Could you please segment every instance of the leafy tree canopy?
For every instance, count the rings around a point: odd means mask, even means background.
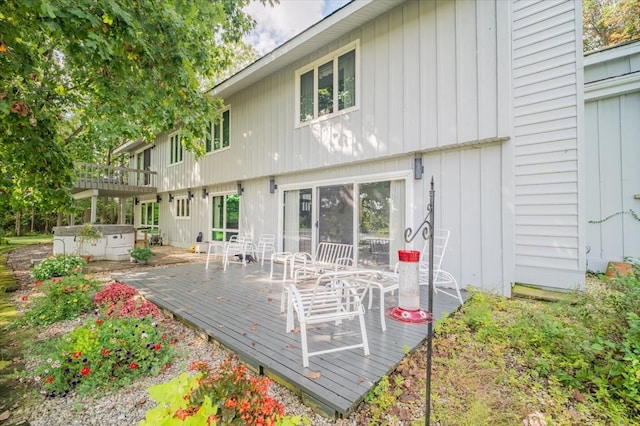
[[[237,52],[243,52],[241,37],[253,27],[253,20],[241,10],[250,0],[161,0],[155,1],[95,0],[7,0],[0,9],[0,182],[0,195],[10,195],[17,209],[26,201],[25,190],[41,200],[49,200],[60,207],[68,201],[67,191],[72,181],[72,160],[92,161],[96,153],[118,145],[125,140],[152,140],[157,132],[180,127],[185,148],[198,152],[203,125],[220,108],[220,101],[206,94],[201,82],[213,81],[231,65]]]
[[[584,51],[590,51],[637,39],[640,39],[640,0],[583,0],[583,23],[584,28],[583,45]]]

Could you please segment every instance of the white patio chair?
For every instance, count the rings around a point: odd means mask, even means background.
[[[256,247],[256,251],[258,255],[261,262],[261,266],[263,266],[266,253],[276,253],[275,244],[275,235],[271,234],[262,234],[259,238]]]
[[[380,306],[380,315],[381,327],[383,331],[386,331],[385,310],[385,296],[388,292],[392,294],[399,289],[399,276],[396,272],[384,271],[371,271],[371,276],[369,279],[370,287],[368,309],[371,310],[372,306],[373,286],[379,290]]]
[[[334,352],[359,348],[363,348],[366,357],[370,354],[364,317],[363,300],[369,287],[368,277],[355,275],[352,271],[339,271],[322,274],[318,277],[313,287],[306,289],[298,289],[294,283],[290,285],[289,290],[291,302],[288,307],[286,332],[293,331],[293,311],[296,312],[300,326],[301,341],[303,361],[303,367],[309,367],[309,357]],[[341,320],[350,320],[357,316],[359,320],[362,343],[348,345],[310,352],[308,347],[307,326],[311,324],[334,322],[336,326],[341,324]]]
[[[321,242],[318,246],[314,255],[305,252],[293,253],[291,260],[291,266],[294,277],[294,282],[297,283],[300,277],[308,276],[310,275],[315,277],[325,272],[334,271],[341,269],[352,268],[354,264],[353,259],[353,245],[349,244]]]
[[[239,263],[246,267],[248,255],[255,257],[257,256],[254,243],[248,235],[233,235],[225,245],[225,251],[223,257],[223,270],[226,271],[228,264],[232,262]],[[229,259],[234,257],[238,257],[237,261],[231,260]]]
[[[450,235],[450,231],[446,229],[435,229],[433,239],[434,254],[433,261],[433,271],[434,293],[442,292],[444,294],[458,299],[462,305],[464,302],[457,281],[449,272],[445,271],[441,268]],[[429,244],[432,242],[428,240],[425,243],[422,253],[421,261],[419,265],[419,285],[429,285],[429,266],[428,262],[429,250]]]

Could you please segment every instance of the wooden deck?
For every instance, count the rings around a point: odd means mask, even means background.
[[[239,356],[242,361],[259,373],[267,376],[299,395],[308,406],[329,417],[342,418],[352,411],[382,376],[391,372],[404,357],[406,348],[412,350],[426,339],[427,325],[405,324],[386,318],[387,330],[381,331],[378,295],[375,291],[372,310],[366,312],[366,322],[371,355],[365,357],[362,348],[310,357],[310,368],[303,368],[299,332],[285,333],[285,314],[280,312],[281,281],[269,281],[269,265],[251,264],[245,267],[232,263],[225,273],[219,261],[211,264],[207,272],[202,264],[143,269],[114,275],[116,279],[136,287],[145,297],[194,327]],[[342,345],[360,342],[358,319],[354,318],[337,327],[331,324],[316,326],[308,333],[310,351],[328,348],[338,342]],[[439,319],[444,312],[453,312],[459,305],[458,300],[440,294],[434,297],[434,316]],[[385,298],[386,307],[397,306],[397,292]],[[425,285],[422,289],[423,308],[427,306],[427,289]]]

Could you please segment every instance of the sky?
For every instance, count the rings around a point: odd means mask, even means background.
[[[349,2],[349,0],[281,0],[274,6],[264,6],[260,1],[252,1],[245,9],[257,22],[256,27],[252,33],[246,37],[246,42],[254,47],[260,56],[269,52]]]

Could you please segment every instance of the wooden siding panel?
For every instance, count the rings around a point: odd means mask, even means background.
[[[437,77],[438,71],[437,60],[433,60],[437,55],[436,33],[437,29],[435,8],[436,2],[422,2],[418,2],[420,9],[420,40],[419,44],[420,66],[420,107],[421,111],[420,124],[421,138],[422,148],[432,148],[438,146],[438,109],[437,104],[438,82]]]
[[[387,101],[389,105],[389,116],[382,119],[388,119],[389,125],[389,151],[393,154],[404,152],[404,115],[406,112],[404,108],[405,83],[403,74],[405,71],[403,68],[404,51],[403,28],[403,8],[394,8],[389,15],[389,23],[388,32],[389,44],[388,57],[389,63],[388,67],[389,97]]]
[[[483,139],[498,135],[496,118],[498,106],[497,96],[498,88],[497,78],[498,74],[497,66],[497,25],[496,4],[492,2],[475,2],[476,7],[477,51],[476,59],[477,63],[477,92],[478,138]]]
[[[587,225],[587,244],[591,249],[588,257],[590,270],[604,271],[609,261],[621,261],[625,256],[640,257],[640,242],[634,237],[640,233],[640,223],[629,214],[629,210],[639,213],[638,200],[634,200],[634,195],[640,193],[640,170],[637,166],[637,160],[640,156],[640,147],[637,137],[640,132],[640,92],[590,102],[586,105],[587,123],[587,166],[590,171],[587,175],[589,192],[587,198],[587,221],[600,221],[614,215],[601,223],[591,223]]]
[[[389,63],[389,52],[391,49],[387,35],[389,31],[389,24],[387,16],[379,19],[375,22],[376,39],[375,40],[375,65],[373,85],[368,87],[374,87],[375,97],[375,103],[367,107],[374,109],[374,150],[380,155],[387,155],[390,151],[389,97],[391,97]]]
[[[450,34],[457,34],[456,23],[456,2],[439,2],[436,9],[437,29],[436,41],[437,47],[437,78],[438,142],[438,146],[453,144],[457,141],[457,124],[456,105],[455,101],[458,97],[457,91],[456,76],[459,70],[456,61],[456,40]]]
[[[456,275],[460,285],[472,284],[480,287],[483,269],[482,233],[483,227],[481,211],[482,181],[482,171],[481,150],[465,150],[460,152],[460,179],[463,184],[460,189],[460,198],[461,212],[466,212],[461,220],[460,237],[460,253],[479,253],[475,256],[466,256],[458,259],[460,265],[464,264],[464,268],[460,268],[460,275]],[[445,259],[449,256],[445,253]]]
[[[481,157],[480,180],[481,188],[479,192],[480,200],[480,208],[478,212],[482,224],[481,229],[482,234],[481,239],[482,275],[482,287],[492,291],[502,294],[504,279],[501,268],[496,267],[499,265],[503,266],[504,256],[502,232],[502,210],[503,202],[502,187],[503,181],[501,173],[502,167],[502,146],[494,146],[481,149]]]
[[[403,115],[403,136],[402,134],[404,152],[416,151],[420,149],[420,101],[419,94],[421,93],[420,62],[419,48],[420,44],[420,20],[415,18],[419,15],[419,2],[406,2],[403,7],[403,29],[402,38],[403,50],[402,73],[400,77],[403,85],[403,103],[402,107]]]
[[[478,103],[478,65],[476,31],[469,31],[478,27],[476,20],[476,2],[464,2],[456,4],[455,40],[456,64],[457,73],[456,77],[457,85],[456,89],[457,121],[457,141],[469,141],[478,139],[478,122],[479,118]]]

